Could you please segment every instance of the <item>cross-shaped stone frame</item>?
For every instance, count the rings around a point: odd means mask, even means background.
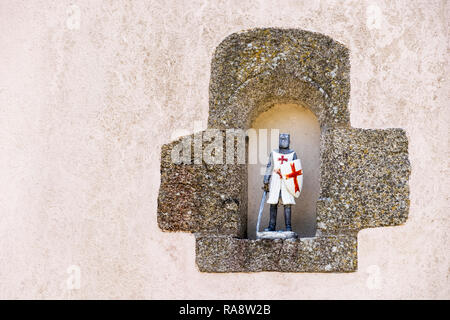
[[[297,103],[308,107],[317,117],[321,126],[320,167],[320,196],[317,202],[317,232],[315,237],[290,240],[246,240],[247,218],[247,164],[222,165],[198,164],[174,164],[171,160],[171,151],[180,140],[162,146],[161,165],[161,183],[158,201],[158,224],[163,231],[182,231],[196,233],[196,263],[201,272],[246,272],[269,271],[292,272],[349,272],[357,270],[357,232],[365,228],[400,225],[406,222],[409,209],[409,186],[410,166],[408,156],[408,142],[405,131],[401,129],[376,130],[351,128],[348,107],[350,91],[350,70],[349,51],[345,46],[325,35],[296,29],[252,29],[251,30],[230,35],[217,47],[212,62],[210,88],[208,129],[250,129],[253,119],[277,103]],[[192,134],[193,139],[201,137],[202,131]]]

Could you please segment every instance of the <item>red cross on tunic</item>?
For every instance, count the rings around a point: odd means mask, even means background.
[[[281,161],[281,163],[282,165],[284,161],[288,161],[288,159],[283,156],[285,155],[281,155],[281,157],[277,159],[279,160],[277,161]]]
[[[296,171],[294,162],[290,164],[292,172],[286,175],[286,179],[291,178],[295,179],[294,180],[295,190],[295,192],[299,192],[300,191],[297,179],[297,175],[298,176],[302,175],[302,171],[301,169],[297,171]]]

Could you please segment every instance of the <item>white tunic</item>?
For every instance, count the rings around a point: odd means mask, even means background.
[[[289,193],[284,184],[280,176],[276,171],[279,170],[282,163],[286,163],[288,161],[292,161],[293,159],[294,152],[287,154],[283,154],[273,151],[272,152],[272,156],[273,170],[270,182],[269,190],[269,194],[268,198],[267,203],[272,204],[277,204],[279,200],[280,189],[281,191],[281,199],[283,205],[291,204],[295,204],[294,196]]]

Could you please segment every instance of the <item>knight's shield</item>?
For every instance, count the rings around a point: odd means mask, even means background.
[[[280,169],[283,181],[289,193],[298,198],[302,190],[303,180],[303,173],[300,158],[295,160],[291,161],[285,163],[280,166]]]

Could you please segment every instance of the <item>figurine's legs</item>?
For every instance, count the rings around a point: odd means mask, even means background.
[[[270,219],[268,228],[265,229],[265,231],[275,231],[276,226],[277,210],[277,204],[271,204],[270,207]]]
[[[286,231],[292,231],[291,224],[291,205],[284,205],[284,213],[285,221]]]

